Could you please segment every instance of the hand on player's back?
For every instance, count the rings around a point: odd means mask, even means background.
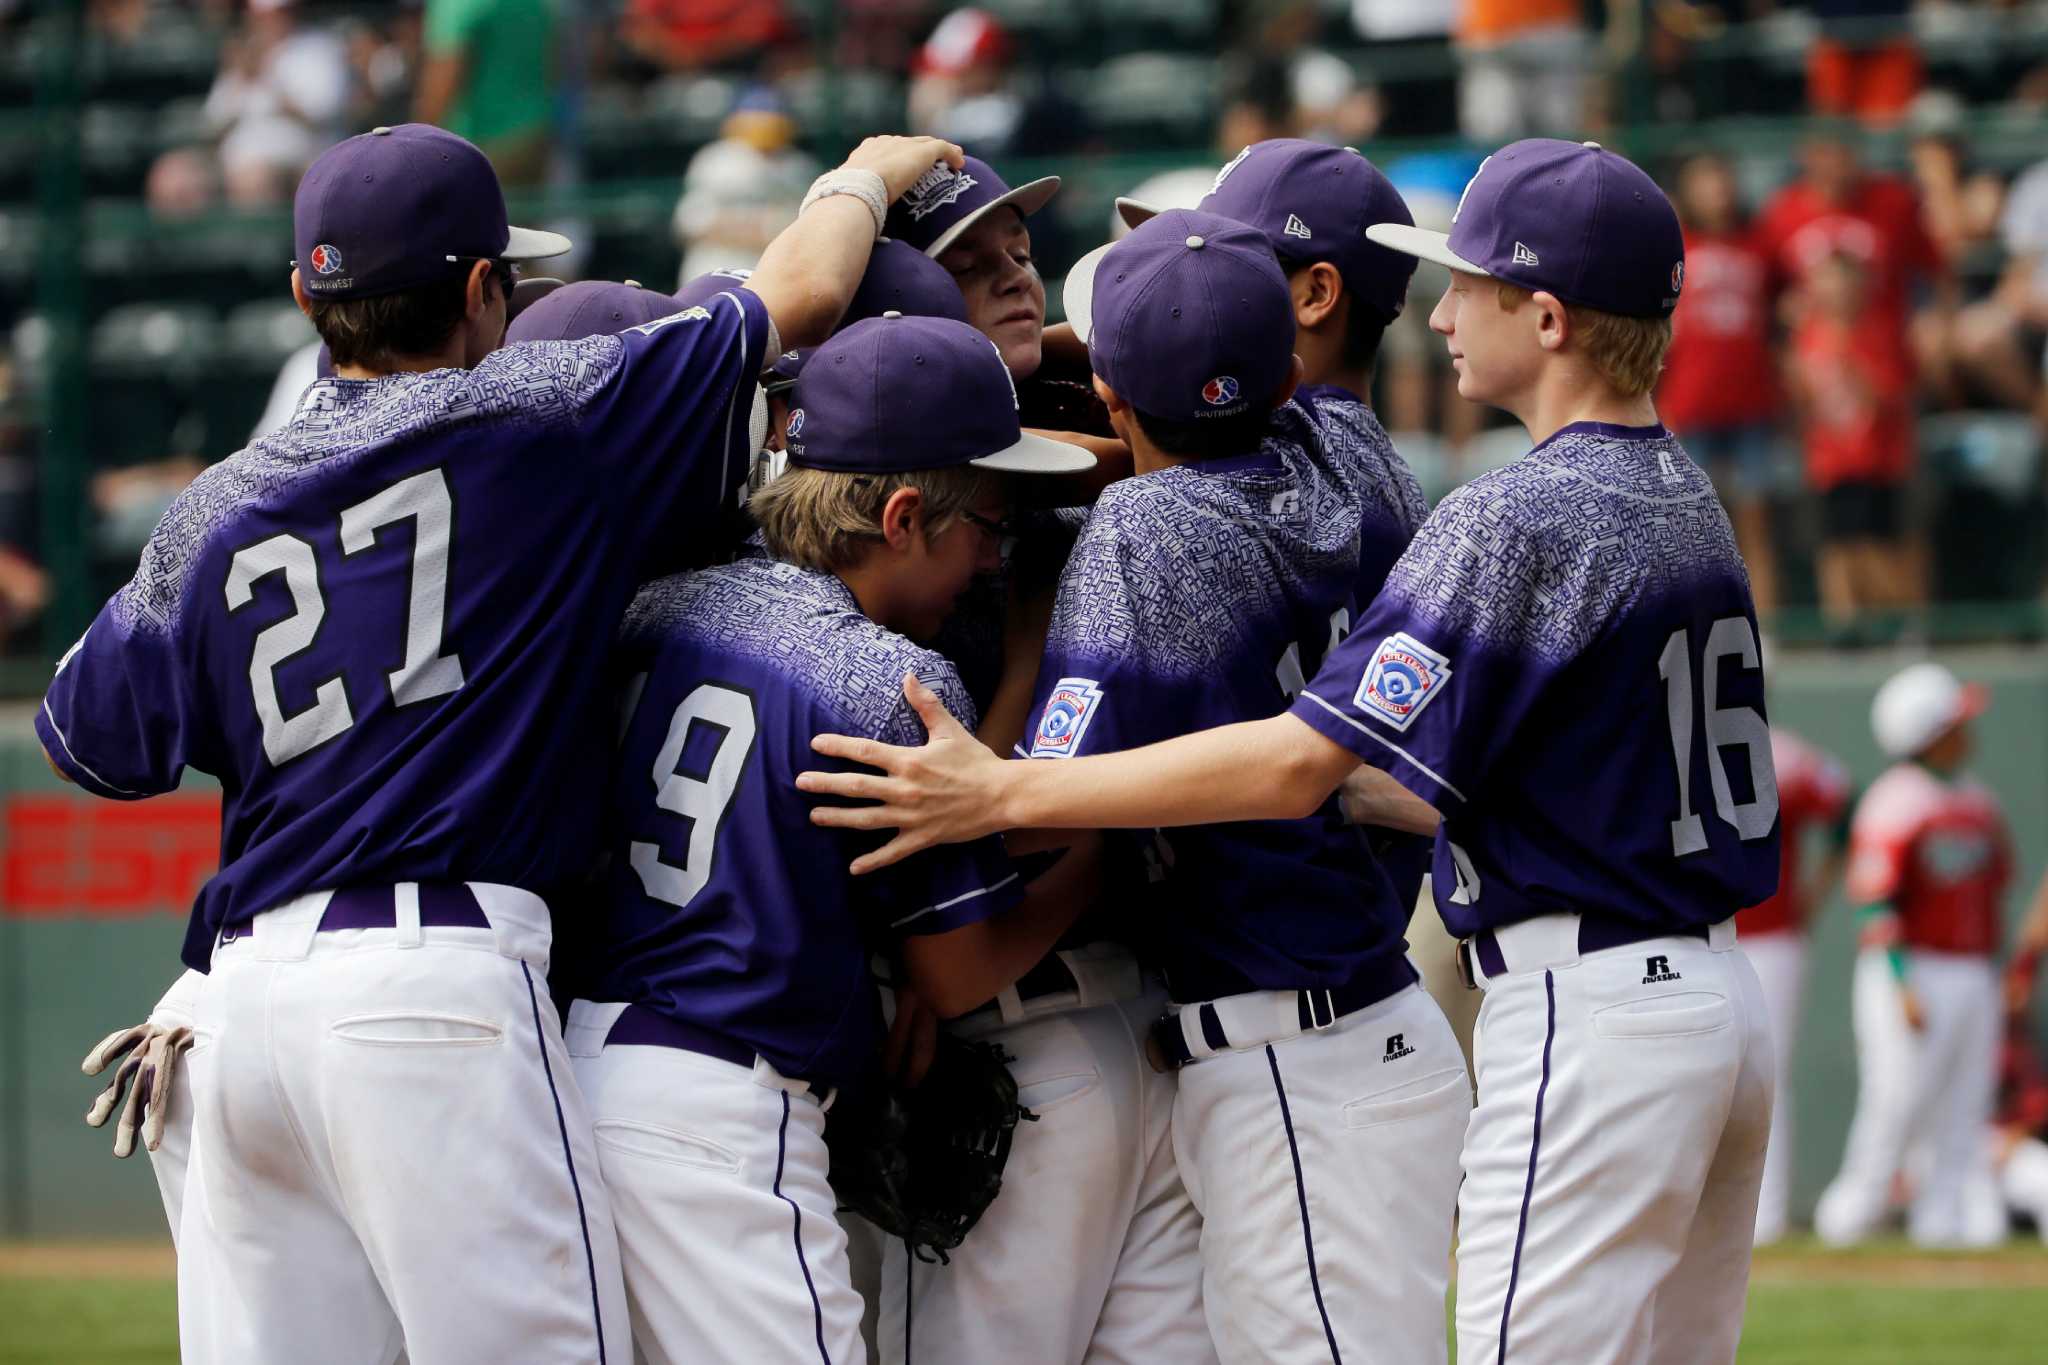
[[[854,860],[850,870],[855,876],[878,870],[933,845],[977,839],[1003,828],[996,806],[1003,762],[958,723],[935,694],[907,673],[903,692],[931,736],[925,745],[913,748],[888,745],[869,739],[830,734],[817,735],[812,742],[813,751],[881,770],[883,775],[813,771],[799,773],[796,786],[809,793],[878,802],[867,806],[819,805],[812,810],[812,822],[822,826],[861,830],[894,829],[899,831],[887,844]]]
[[[892,203],[940,161],[957,170],[963,165],[964,153],[958,145],[935,137],[894,135],[868,137],[846,158],[844,168],[872,171],[884,180],[888,198]]]

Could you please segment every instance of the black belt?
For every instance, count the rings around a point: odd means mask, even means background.
[[[605,1045],[644,1045],[665,1047],[696,1053],[752,1070],[758,1057],[756,1049],[728,1035],[676,1018],[644,1005],[628,1004],[615,1021],[605,1038]],[[825,1088],[807,1078],[780,1073],[790,1080],[803,1081],[822,1096]]]
[[[1338,988],[1296,990],[1298,1019],[1302,1033],[1326,1028],[1350,1014],[1374,1005],[1415,983],[1418,978],[1405,957],[1398,956],[1381,961]],[[1147,1053],[1158,1070],[1175,1070],[1193,1061],[1179,1013],[1169,1013],[1153,1021]],[[1205,1043],[1216,1052],[1229,1049],[1232,1045],[1211,1003],[1183,1007],[1197,1010]]]
[[[1577,951],[1581,956],[1608,949],[1626,946],[1658,938],[1685,937],[1709,940],[1709,926],[1670,927],[1645,925],[1637,922],[1581,915],[1579,922]],[[1488,929],[1461,940],[1456,953],[1458,976],[1468,989],[1477,987],[1478,982],[1473,963],[1490,979],[1505,973],[1507,968],[1495,931]]]
[[[333,893],[318,925],[321,932],[350,929],[396,928],[396,888],[391,885],[342,888]],[[466,884],[420,883],[417,887],[420,926],[425,927],[491,927],[474,893]]]
[[[316,931],[322,932],[352,929],[391,929],[397,927],[396,887],[391,884],[344,888],[332,892]],[[472,890],[464,883],[418,883],[419,924],[423,927],[458,927],[491,928],[490,924]],[[248,936],[252,926],[250,920],[222,927],[219,942],[226,944]]]

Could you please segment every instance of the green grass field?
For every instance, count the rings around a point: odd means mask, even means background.
[[[2048,1357],[2048,1250],[2030,1240],[1990,1253],[1924,1254],[1896,1241],[1844,1253],[1830,1252],[1805,1243],[1767,1250],[1757,1260],[1740,1361],[1752,1365],[2031,1365]],[[0,1365],[169,1365],[176,1361],[174,1292],[167,1255],[156,1248],[0,1246]]]

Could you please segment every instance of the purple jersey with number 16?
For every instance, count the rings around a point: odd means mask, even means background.
[[[131,799],[173,790],[186,766],[216,775],[224,787],[221,869],[199,893],[184,961],[205,970],[216,933],[305,891],[357,884],[475,880],[517,885],[544,895],[582,874],[594,853],[608,740],[601,662],[648,561],[711,551],[712,532],[746,479],[749,401],[773,331],[759,296],[740,289],[617,336],[503,348],[474,368],[314,384],[288,426],[206,471],[175,501],[145,549],[138,569],[62,662],[35,721],[41,742],[66,775],[96,795]]]
[[[1779,868],[1778,806],[1751,594],[1728,522],[1709,482],[1665,429],[1570,424],[1515,463],[1477,478],[1439,504],[1351,634],[1293,705],[1291,713],[1434,803],[1443,814],[1434,860],[1433,890],[1448,929],[1462,935],[1551,912],[1575,912],[1673,930],[1717,922],[1769,895]]]

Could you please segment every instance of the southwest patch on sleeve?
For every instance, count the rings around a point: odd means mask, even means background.
[[[1077,752],[1086,730],[1103,701],[1104,692],[1095,680],[1075,677],[1059,679],[1051,691],[1035,733],[1030,752],[1032,758],[1067,758]]]
[[[1404,732],[1422,709],[1444,689],[1452,672],[1447,658],[1405,632],[1398,632],[1382,641],[1373,653],[1355,697],[1356,706]]]

